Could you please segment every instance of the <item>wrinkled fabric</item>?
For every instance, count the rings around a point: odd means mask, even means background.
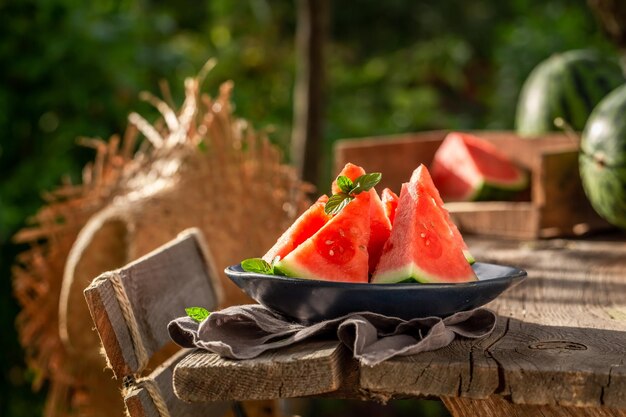
[[[251,359],[269,350],[278,349],[313,337],[339,340],[347,346],[361,363],[372,366],[395,356],[405,356],[438,349],[447,346],[458,336],[469,338],[480,338],[489,335],[495,327],[497,316],[490,310],[483,308],[457,313],[446,318],[430,317],[405,320],[369,312],[354,313],[338,318],[309,325],[303,325],[292,322],[260,305],[246,305],[230,307],[213,313],[200,324],[188,317],[180,317],[169,323],[168,328],[171,339],[182,347],[190,348],[195,347],[207,350],[223,357],[235,359]]]

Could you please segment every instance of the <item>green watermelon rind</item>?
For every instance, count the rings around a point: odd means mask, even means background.
[[[520,136],[530,138],[558,130],[554,123],[556,117],[561,117],[575,130],[579,131],[583,129],[587,118],[595,106],[606,94],[626,81],[617,60],[602,55],[594,51],[586,50],[577,50],[553,55],[535,67],[522,87],[518,103],[515,123],[517,132]],[[539,100],[533,101],[528,98],[535,94]]]
[[[472,254],[470,253],[469,249],[463,249],[463,254],[465,258],[470,265],[473,265],[476,261]]]
[[[626,119],[624,115],[626,111],[626,84],[613,91],[599,103],[590,116],[581,138],[579,162],[580,175],[583,188],[592,206],[597,213],[611,224],[626,229]]]
[[[592,206],[597,213],[611,224],[626,229],[626,166],[622,167],[612,167],[602,166],[594,159],[588,155],[581,153],[579,159],[579,166],[583,188]]]
[[[436,283],[456,283],[448,278],[444,278],[427,273],[413,263],[410,263],[404,267],[384,272],[376,275],[371,282],[374,284],[387,284],[407,282],[414,282],[423,284]],[[477,278],[473,272],[466,277],[459,277],[458,282],[463,282],[472,281]]]
[[[505,183],[494,183],[483,180],[468,197],[463,201],[507,201],[516,194],[526,189],[529,183],[529,177],[527,173],[520,170],[520,178],[516,181]]]
[[[317,275],[312,271],[307,268],[297,268],[298,262],[290,262],[283,259],[274,264],[274,271],[275,275],[280,275],[288,277],[297,278],[317,280],[322,280],[325,278]]]

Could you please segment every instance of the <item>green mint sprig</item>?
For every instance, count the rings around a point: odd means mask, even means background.
[[[212,312],[210,312],[204,308],[200,307],[187,307],[189,308],[185,308],[185,311],[190,318],[199,323],[203,321],[207,318],[208,318],[211,313]]]
[[[340,212],[348,203],[354,199],[357,194],[368,191],[378,184],[382,177],[382,173],[371,173],[360,176],[353,181],[349,178],[342,175],[337,178],[337,185],[341,191],[331,196],[325,205],[325,213],[329,215],[334,215]]]
[[[259,273],[264,274],[270,275],[274,275],[274,269],[273,265],[260,258],[251,258],[242,261],[241,264],[243,270],[247,272]]]

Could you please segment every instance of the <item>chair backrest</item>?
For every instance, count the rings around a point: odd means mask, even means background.
[[[164,362],[147,376],[141,374],[154,364],[150,360],[172,345],[167,330],[167,323],[174,318],[185,314],[185,308],[193,306],[203,307],[210,311],[219,304],[220,294],[215,267],[200,231],[196,229],[189,229],[180,234],[176,239],[122,268],[105,273],[94,279],[84,292],[87,303],[109,365],[117,378],[124,381],[124,398],[128,413],[132,416],[166,416],[221,415],[228,405],[224,403],[200,404],[188,404],[177,399],[172,390],[172,372],[175,365],[187,352],[181,351]]]

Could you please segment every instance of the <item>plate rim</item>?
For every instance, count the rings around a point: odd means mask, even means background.
[[[320,280],[304,278],[290,277],[278,275],[271,275],[245,271],[241,270],[241,263],[228,266],[223,270],[228,276],[233,275],[243,278],[259,278],[275,280],[287,283],[317,285],[325,287],[334,287],[339,288],[346,287],[359,288],[360,290],[375,289],[426,289],[424,288],[435,289],[466,288],[471,287],[502,283],[525,279],[528,275],[527,271],[517,267],[506,265],[482,262],[477,262],[473,265],[483,265],[509,268],[513,270],[511,274],[504,276],[484,280],[456,283],[382,283],[360,283]]]

